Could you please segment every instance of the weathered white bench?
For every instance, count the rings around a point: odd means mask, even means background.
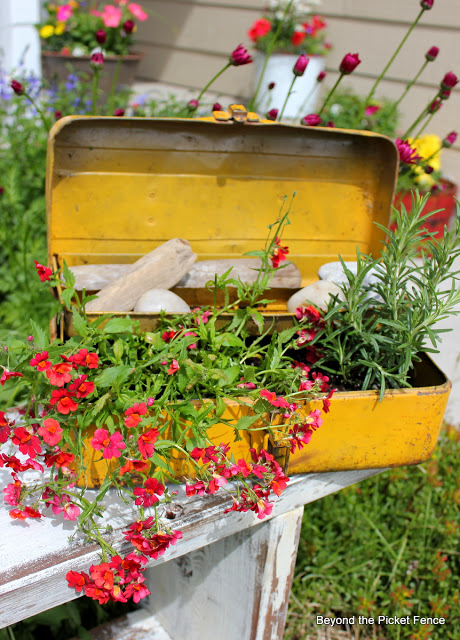
[[[287,488],[276,502],[271,516],[260,522],[253,513],[222,512],[233,503],[227,494],[187,498],[181,485],[172,509],[176,515],[171,524],[183,533],[183,539],[150,566],[146,573],[151,596],[142,602],[146,610],[129,615],[128,621],[113,626],[110,637],[117,640],[216,640],[278,640],[282,638],[298,543],[304,505],[378,473],[380,469],[292,476]],[[99,561],[97,547],[78,540],[67,541],[74,530],[74,524],[52,517],[37,521],[13,522],[3,506],[0,512],[0,628],[79,597],[67,585],[65,577],[68,570],[88,571],[90,565]],[[133,518],[133,509],[119,501],[110,491],[105,498],[106,516],[113,528],[110,538],[117,550],[127,551],[129,546],[120,533]],[[11,480],[8,471],[1,469],[0,483],[3,487]]]

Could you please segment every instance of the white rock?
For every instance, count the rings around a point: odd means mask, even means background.
[[[338,285],[345,283],[348,284],[348,279],[345,273],[341,261],[337,261],[324,264],[319,268],[318,273],[320,280],[331,281]],[[375,284],[378,280],[375,275],[376,271],[372,268],[363,280],[363,286],[367,286],[371,284]],[[357,261],[345,261],[344,264],[355,276],[357,272]]]
[[[314,304],[323,310],[327,309],[330,296],[337,295],[340,300],[344,300],[344,295],[340,288],[333,282],[325,280],[320,280],[300,290],[290,297],[287,304],[287,310],[293,314],[298,307],[310,304]]]
[[[137,301],[134,307],[134,312],[159,312],[162,310],[171,313],[191,312],[189,305],[184,300],[174,293],[166,289],[150,289],[141,296]]]

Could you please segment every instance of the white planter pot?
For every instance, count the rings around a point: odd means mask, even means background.
[[[264,75],[257,99],[255,110],[262,115],[273,107],[281,111],[293,78],[293,68],[299,56],[297,54],[275,53],[270,56]],[[303,76],[297,78],[283,114],[283,119],[289,119],[298,120],[308,114],[315,112],[318,101],[321,84],[317,82],[317,76],[325,67],[325,56],[309,56],[309,62]],[[254,92],[256,88],[263,68],[265,56],[262,52],[256,51],[254,57],[254,67],[255,71]],[[268,90],[268,86],[272,81],[276,85],[272,90]]]

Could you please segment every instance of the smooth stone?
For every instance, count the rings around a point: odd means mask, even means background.
[[[325,280],[320,280],[303,288],[291,296],[287,303],[287,311],[294,314],[297,308],[305,305],[306,304],[313,304],[322,310],[327,310],[328,304],[331,296],[337,296],[341,300],[345,299],[342,290],[333,282]]]
[[[318,273],[320,280],[331,281],[338,285],[344,284],[348,284],[348,279],[345,273],[341,261],[337,261],[324,264],[319,268]],[[376,271],[372,268],[362,282],[364,286],[368,286],[377,282]],[[357,272],[357,261],[345,261],[344,264],[355,276]]]
[[[184,300],[174,293],[166,289],[150,289],[143,294],[137,301],[134,307],[134,312],[159,312],[162,310],[166,312],[173,313],[190,312],[191,310],[189,306]]]

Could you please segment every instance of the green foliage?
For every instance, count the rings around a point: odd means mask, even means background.
[[[332,121],[336,127],[348,129],[355,129],[372,131],[391,137],[395,137],[397,132],[399,117],[399,112],[394,110],[394,102],[388,99],[376,100],[372,100],[372,105],[379,108],[373,113],[359,117],[365,112],[364,105],[364,97],[356,93],[349,89],[345,90],[337,90],[334,94],[332,99],[322,114],[324,122]],[[359,120],[359,126],[355,125]]]
[[[391,232],[382,227],[388,234],[380,257],[364,256],[357,251],[357,274],[353,274],[345,266],[345,272],[348,282],[341,286],[346,300],[331,299],[323,324],[312,343],[318,347],[322,357],[316,365],[328,372],[337,375],[349,388],[380,389],[382,398],[386,387],[412,386],[410,376],[421,351],[436,351],[443,329],[437,327],[439,321],[457,312],[455,308],[460,301],[459,274],[452,271],[454,261],[460,254],[460,217],[457,217],[455,228],[439,241],[422,228],[429,214],[422,215],[428,196],[421,197],[417,194],[413,197],[412,212],[409,216],[403,205],[396,215],[396,228]],[[414,259],[422,238],[429,238],[419,260]],[[372,272],[372,278],[367,285],[364,278]]]
[[[460,480],[458,461],[460,437],[458,430],[449,426],[444,432],[433,457],[429,462],[413,467],[390,470],[306,506],[304,516],[285,636],[285,640],[303,640],[317,637],[316,615],[342,617],[363,615],[368,617],[418,615],[428,617],[446,617],[446,625],[428,626],[428,635],[411,635],[423,629],[418,625],[384,625],[380,632],[376,625],[361,625],[359,637],[364,639],[407,640],[430,638],[434,640],[459,640],[460,603],[458,585],[460,570],[459,484]],[[335,628],[338,637],[358,637],[358,624],[349,635],[343,635],[344,627]]]

